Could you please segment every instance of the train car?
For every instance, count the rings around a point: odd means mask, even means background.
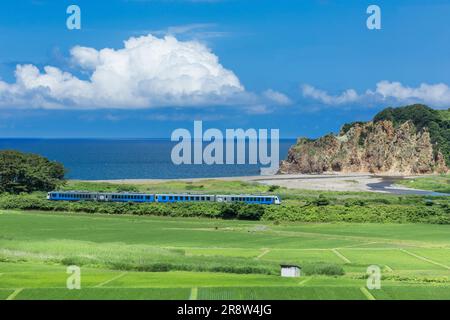
[[[184,202],[215,202],[215,195],[199,194],[156,194],[155,197],[155,201],[158,202],[163,203]]]
[[[274,204],[278,205],[282,202],[278,196],[264,195],[223,195],[201,194],[156,194],[134,193],[123,192],[121,193],[108,193],[81,191],[54,191],[48,193],[47,198],[48,200],[59,201],[88,201],[111,202],[125,202],[148,203],[156,202],[161,203],[188,202],[218,202],[223,203],[241,202],[249,204],[263,204],[270,205]]]
[[[275,204],[280,204],[281,202],[279,197],[277,196],[263,195],[217,195],[216,197],[216,201],[219,202],[241,202],[249,204],[268,204],[266,205]]]
[[[47,196],[48,201],[49,200],[60,201],[97,201],[98,195],[97,193],[88,192],[80,191],[56,191],[52,192],[49,192]]]
[[[114,202],[131,202],[144,203],[155,202],[155,196],[154,194],[132,193],[104,193],[100,195],[100,197],[99,201]]]

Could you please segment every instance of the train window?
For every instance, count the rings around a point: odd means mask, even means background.
[[[169,200],[173,200],[173,196],[169,196]]]
[[[205,199],[205,197],[201,197],[201,201],[204,201]]]
[[[198,197],[195,197],[195,200],[198,201],[200,200],[200,197],[196,196]]]

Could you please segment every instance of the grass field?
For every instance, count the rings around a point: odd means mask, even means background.
[[[194,218],[174,218],[139,216],[7,211],[0,211],[0,299],[399,299],[450,299],[450,225],[414,224],[307,223],[280,223]],[[380,290],[365,290],[367,267],[373,264],[379,265],[382,271],[382,286]],[[66,267],[72,264],[81,266],[81,290],[68,290]],[[280,278],[279,263],[294,263],[304,267],[301,278]],[[341,275],[331,273],[339,268],[346,273]]]
[[[450,193],[450,174],[443,174],[439,175],[429,176],[423,177],[419,177],[412,179],[407,179],[399,181],[398,183],[407,187],[417,189],[428,190],[445,193]]]

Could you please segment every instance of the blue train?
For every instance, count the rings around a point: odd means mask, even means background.
[[[78,191],[54,191],[48,193],[47,198],[48,200],[59,201],[89,201],[112,202],[126,202],[147,203],[156,202],[163,203],[186,202],[223,202],[228,203],[237,202],[241,202],[249,204],[258,204],[277,205],[281,203],[279,196],[261,195],[223,195],[201,194],[156,194],[134,193],[102,193]]]

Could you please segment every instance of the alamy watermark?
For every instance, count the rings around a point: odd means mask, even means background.
[[[370,265],[367,269],[368,278],[367,279],[366,285],[369,290],[376,290],[381,289],[381,270],[379,266],[375,265]]]
[[[78,266],[73,265],[67,267],[66,273],[70,275],[67,279],[66,281],[66,285],[67,289],[72,290],[80,290],[81,288],[81,268]]]
[[[279,129],[271,129],[269,134],[269,129],[226,129],[224,135],[220,129],[210,128],[203,132],[203,125],[202,121],[194,121],[194,131],[192,135],[189,130],[182,128],[176,129],[171,136],[171,141],[178,142],[173,148],[171,154],[172,162],[177,165],[186,164],[205,164],[209,165],[216,164],[225,164],[229,165],[242,164],[261,164],[261,175],[267,175],[277,173],[279,166]]]
[[[67,7],[66,12],[69,16],[66,21],[66,23],[67,29],[72,30],[80,30],[81,28],[81,10],[79,6],[77,5],[71,5]]]
[[[369,13],[370,15],[367,19],[366,24],[368,29],[371,30],[380,30],[381,28],[381,8],[377,5],[369,5],[366,11],[368,15]]]

